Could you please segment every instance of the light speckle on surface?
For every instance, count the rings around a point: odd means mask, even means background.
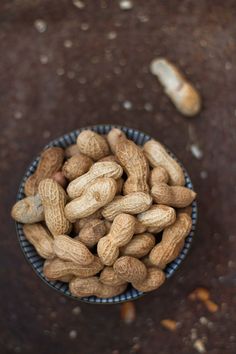
[[[83,9],[85,6],[84,2],[79,0],[72,0],[74,6],[78,8],[79,9]]]
[[[67,48],[71,48],[73,46],[73,42],[69,39],[68,39],[64,41],[64,47]]]
[[[202,48],[206,48],[208,44],[206,40],[205,39],[201,39],[200,41],[200,45]]]
[[[77,336],[77,331],[75,330],[71,330],[69,333],[69,338],[71,339],[75,339]]]
[[[199,146],[196,144],[191,144],[190,146],[190,150],[193,156],[197,159],[201,159],[203,157],[203,153]]]
[[[200,171],[200,178],[202,179],[206,179],[208,176],[208,172],[204,170]]]
[[[47,130],[43,132],[43,137],[44,139],[48,139],[51,135],[50,131]]]
[[[117,33],[114,31],[112,31],[107,34],[107,38],[111,40],[115,39],[117,37]]]
[[[148,102],[144,104],[144,109],[148,112],[154,111],[153,110],[153,105],[150,103]]]
[[[143,14],[139,14],[138,16],[138,20],[143,23],[145,23],[149,21],[149,17],[147,15]]]
[[[14,117],[16,120],[20,120],[23,116],[22,112],[18,111],[14,112]]]
[[[120,67],[114,67],[113,72],[117,75],[121,74],[122,71]]]
[[[44,20],[40,19],[38,19],[34,22],[34,26],[39,33],[44,33],[47,29],[47,24]]]
[[[40,54],[40,60],[41,64],[45,64],[44,65],[48,63],[49,60],[47,55],[42,54],[41,56]]]
[[[81,308],[78,306],[74,307],[72,310],[72,314],[75,315],[79,315],[81,312]]]
[[[111,108],[113,112],[114,111],[119,111],[119,105],[115,103],[114,103]]]
[[[199,322],[203,325],[207,325],[209,321],[208,320],[206,317],[202,316],[201,318],[200,316]]]
[[[61,76],[65,74],[65,70],[62,68],[58,68],[56,71],[57,75],[60,76]]]
[[[194,327],[193,329],[192,327],[190,335],[191,340],[196,340],[197,338],[197,331]]]
[[[123,107],[127,110],[131,110],[133,106],[131,102],[127,100],[123,102]]]
[[[68,71],[67,76],[69,79],[74,79],[75,77],[75,72],[71,71]]]
[[[232,69],[232,64],[230,62],[226,62],[225,65],[225,70],[228,71]]]
[[[86,31],[89,29],[89,24],[87,23],[82,23],[81,26],[81,30]]]
[[[136,87],[139,89],[141,89],[145,86],[144,85],[141,81],[137,81],[136,83]]]
[[[120,0],[119,5],[121,10],[131,10],[133,7],[133,2],[129,0]]]
[[[205,345],[204,344],[202,340],[201,339],[197,339],[193,344],[193,347],[200,353],[205,353],[206,351]]]
[[[79,77],[78,81],[79,81],[80,84],[86,84],[87,80],[85,77]]]

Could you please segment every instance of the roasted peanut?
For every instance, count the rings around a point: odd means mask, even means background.
[[[154,247],[150,253],[149,258],[152,264],[162,269],[166,267],[165,266],[176,258],[180,252],[184,244],[184,240],[189,233],[191,229],[192,223],[191,217],[185,213],[178,213],[176,220],[173,224],[168,227],[166,227],[163,233],[162,241]]]
[[[73,144],[69,146],[65,149],[65,157],[68,159],[73,156],[77,154],[80,154],[80,152],[77,144]]]
[[[65,189],[66,188],[68,183],[62,171],[59,171],[55,173],[52,177],[52,179],[53,179]]]
[[[103,237],[106,233],[107,229],[104,221],[103,221],[99,219],[95,219],[91,221],[85,224],[85,225],[81,230],[79,234],[78,239],[79,240],[83,243],[89,248],[90,248],[96,245],[102,236]]]
[[[154,290],[158,288],[164,283],[165,279],[165,273],[161,270],[155,267],[151,267],[147,269],[147,274],[146,278],[142,281],[134,282],[133,280],[132,285],[135,289],[136,289],[143,292],[149,292]]]
[[[94,295],[95,296],[102,298],[107,298],[115,296],[121,293],[126,289],[127,285],[128,284],[124,284],[116,286],[111,286],[105,285],[100,282],[98,277],[91,277],[84,279],[76,278],[71,281],[69,285],[69,288],[72,294],[73,295],[77,297],[85,297]]]
[[[123,246],[129,242],[133,236],[135,227],[135,219],[133,216],[126,214],[119,214],[114,220],[112,225],[109,234],[101,238],[98,243],[97,248],[97,252],[101,260],[104,264],[109,266],[113,264],[119,255],[119,247]]]
[[[66,235],[58,235],[54,240],[53,247],[54,251],[57,256],[63,260],[77,263],[77,264],[86,266],[90,264],[94,261],[94,256],[84,244],[78,240],[76,240]]]
[[[161,166],[156,166],[150,171],[149,184],[151,188],[156,184],[163,183],[168,183],[169,177],[167,171]]]
[[[148,160],[153,167],[155,167],[159,165],[163,167],[167,172],[169,176],[169,181],[170,185],[178,185],[182,186],[185,184],[185,180],[183,171],[181,167],[174,158],[172,158],[168,152],[166,150],[160,143],[154,140],[150,140],[144,144],[144,152]]]
[[[136,234],[134,235],[144,233],[146,230],[147,229],[145,225],[143,225],[136,217],[135,230],[134,234]]]
[[[87,217],[82,218],[76,221],[73,225],[73,230],[74,230],[77,235],[83,227],[89,222],[95,219],[101,219],[102,217],[101,210],[99,210]]]
[[[158,204],[162,204],[178,208],[183,208],[191,204],[195,198],[196,197],[196,193],[192,190],[188,188],[181,186],[168,186],[167,184],[163,183],[158,183],[160,184],[156,184],[152,187],[151,194],[153,197],[154,201]]]
[[[110,132],[108,133],[107,138],[111,151],[115,154],[115,152],[119,142],[123,139],[127,139],[125,133],[120,130],[121,129],[116,128],[112,128]]]
[[[156,233],[161,231],[166,227],[174,223],[176,218],[176,214],[174,209],[168,206],[162,205],[152,205],[150,209],[138,215],[137,217],[140,222],[147,227],[148,231],[152,233],[152,232]]]
[[[43,271],[45,276],[50,280],[60,280],[66,276],[71,275],[69,276],[74,276],[82,278],[86,278],[94,275],[98,273],[102,270],[104,266],[101,262],[99,258],[96,256],[94,256],[94,260],[88,265],[80,265],[77,263],[70,261],[65,261],[59,258],[55,258],[51,260],[47,260],[44,264]]]
[[[24,225],[23,230],[23,231],[26,238],[35,248],[37,252],[42,258],[49,259],[54,257],[53,244],[53,239],[45,227],[39,223]]]
[[[149,174],[149,167],[146,159],[142,150],[132,141],[126,138],[122,135],[120,136],[120,131],[116,129],[111,131],[108,135],[108,141],[110,136],[116,136],[115,140],[116,142],[115,150],[115,154],[128,176],[123,188],[124,194],[128,194],[134,192],[148,192],[149,188],[147,183],[147,179]]]
[[[71,223],[66,219],[64,211],[64,207],[66,203],[66,194],[64,190],[57,182],[52,179],[45,179],[40,182],[38,187],[39,195],[41,199],[44,211],[46,224],[51,233],[55,236],[57,235],[69,233],[71,229]]]
[[[122,176],[123,172],[123,170],[120,165],[114,162],[96,162],[90,169],[87,173],[77,178],[71,182],[70,183],[67,189],[67,192],[71,199],[72,198],[76,198],[80,196],[83,192],[86,187],[100,177],[107,177],[111,178],[118,179]]]
[[[113,201],[103,208],[102,213],[103,217],[109,220],[113,220],[115,217],[121,213],[128,213],[134,215],[142,212],[148,210],[152,202],[152,197],[148,194],[141,192],[135,192],[129,194],[125,196],[119,196],[115,197]]]
[[[76,154],[67,160],[64,164],[62,170],[66,178],[70,181],[71,181],[84,174],[89,170],[93,163],[92,159],[82,154]]]
[[[155,240],[156,242],[155,236],[150,233],[142,233],[144,234],[135,235],[128,244],[120,248],[120,252],[122,256],[131,256],[137,258],[141,258],[148,254],[155,245]]]
[[[115,272],[113,268],[114,267],[105,267],[102,271],[99,278],[101,282],[102,283],[106,285],[114,286],[118,286],[126,283],[126,281],[119,277]]]
[[[66,205],[65,210],[65,215],[69,221],[74,222],[80,218],[86,217],[94,213],[99,209],[105,205],[112,201],[115,195],[117,186],[115,180],[111,178],[107,178],[98,178],[93,182],[87,186],[83,193],[80,197],[73,200]]]
[[[38,194],[34,196],[30,196],[22,199],[17,202],[16,202],[11,211],[11,214],[12,218],[18,222],[22,223],[33,224],[44,220],[44,213],[42,203],[40,198]]]
[[[62,148],[56,147],[51,147],[47,149],[41,154],[41,156],[36,171],[26,180],[25,184],[24,189],[26,196],[29,196],[37,194],[40,181],[46,178],[51,178],[55,173],[61,169],[63,163],[64,155],[64,151]]]
[[[94,160],[98,160],[108,155],[109,153],[109,147],[106,141],[106,139],[100,135],[90,130],[85,130],[80,133],[77,139],[77,144],[79,148],[80,152],[90,157]]]
[[[183,115],[190,116],[196,115],[200,111],[201,107],[201,100],[200,96],[198,92],[186,79],[176,66],[171,63],[167,60],[163,58],[158,58],[153,60],[150,67],[152,73],[157,77],[164,88],[165,92],[169,97],[173,103],[176,107]]]
[[[144,281],[144,280],[147,276],[147,269],[145,265],[139,260],[133,257],[127,256],[122,256],[116,260],[113,267],[115,272],[118,276],[124,280],[133,284],[134,283],[139,283]]]
[[[117,160],[116,156],[112,155],[108,155],[108,156],[102,158],[97,161],[100,162],[114,162],[119,163],[118,158]]]

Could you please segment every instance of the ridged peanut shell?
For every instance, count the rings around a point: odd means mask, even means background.
[[[14,220],[21,223],[27,224],[31,224],[39,222],[44,220],[44,212],[42,203],[40,198],[38,194],[34,196],[30,196],[22,199],[15,203],[11,211],[11,215]]]
[[[156,241],[155,236],[150,233],[142,233],[144,234],[135,235],[131,240],[129,243],[122,247],[121,246],[120,252],[122,256],[131,256],[137,258],[141,258],[148,254],[155,245]]]
[[[99,278],[102,283],[106,285],[114,286],[118,286],[126,283],[126,281],[119,277],[115,272],[113,268],[114,267],[105,267],[102,271]]]
[[[196,197],[196,193],[192,190],[188,188],[181,186],[169,186],[165,183],[160,183],[154,185],[151,190],[151,194],[153,197],[154,201],[158,204],[162,204],[178,208],[182,208],[186,207],[191,204]]]
[[[87,217],[82,218],[76,221],[73,225],[73,230],[74,230],[77,235],[80,231],[86,224],[95,219],[102,219],[101,210],[99,210]]]
[[[76,154],[67,160],[64,164],[62,170],[65,177],[70,181],[71,181],[84,174],[89,170],[93,163],[92,159],[82,154]]]
[[[176,218],[176,214],[174,209],[168,206],[162,205],[153,205],[150,209],[138,215],[137,217],[140,222],[146,226],[149,232],[159,232],[161,231],[168,226],[174,223]]]
[[[79,234],[78,239],[83,243],[89,248],[90,248],[96,245],[102,236],[103,237],[106,233],[107,229],[104,221],[99,219],[95,219],[85,224],[85,226],[81,229]]]
[[[164,183],[168,183],[169,177],[169,176],[166,170],[161,166],[156,166],[150,171],[149,182],[149,186],[152,188],[155,184]]]
[[[138,283],[143,282],[147,275],[147,269],[145,265],[139,260],[133,257],[127,256],[123,256],[119,258],[118,258],[114,264],[113,268],[117,275],[124,280],[131,283],[135,282]]]
[[[133,287],[139,291],[145,292],[149,292],[154,290],[158,288],[164,283],[165,279],[165,273],[161,270],[155,267],[149,267],[147,271],[147,277],[141,282],[132,282]]]
[[[108,155],[109,153],[109,147],[107,143],[105,138],[98,134],[90,130],[85,130],[80,133],[77,139],[77,145],[81,153],[82,153],[88,156],[94,160],[98,160]]]
[[[45,227],[39,223],[34,223],[36,224],[25,224],[23,227],[23,231],[26,238],[35,248],[37,252],[42,258],[49,259],[53,258],[55,254],[54,255],[53,244],[53,239],[52,237]]]

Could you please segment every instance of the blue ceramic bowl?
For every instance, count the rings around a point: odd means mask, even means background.
[[[145,294],[129,286],[125,292],[117,296],[111,298],[103,299],[92,296],[79,299],[73,296],[70,292],[67,284],[60,281],[50,281],[46,279],[43,273],[43,267],[44,259],[39,256],[33,246],[29,243],[25,237],[21,223],[16,223],[16,230],[23,253],[30,264],[39,277],[51,287],[57,290],[62,294],[80,301],[91,303],[108,304],[114,304],[137,299]],[[121,129],[126,133],[127,137],[139,145],[142,145],[152,138],[149,135],[134,129],[124,127],[109,125],[95,125],[97,126],[88,127],[73,131],[53,141],[44,148],[52,146],[58,146],[64,148],[68,147],[70,145],[75,143],[77,137],[81,131],[89,128],[101,134],[107,134],[113,127],[117,127]],[[197,207],[196,202],[193,202],[192,217],[192,229],[185,241],[184,246],[179,256],[167,266],[164,270],[167,278],[171,277],[178,268],[189,251],[196,225],[197,219]],[[25,197],[24,192],[24,185],[27,178],[35,172],[39,160],[38,156],[30,165],[27,170],[20,185],[17,197],[17,201]],[[187,188],[194,189],[189,176],[184,168],[183,169],[185,176],[185,184]],[[177,158],[170,152],[168,153],[177,160]]]

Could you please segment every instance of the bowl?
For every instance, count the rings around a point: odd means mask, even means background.
[[[74,299],[88,303],[107,304],[114,304],[134,300],[144,295],[145,294],[135,289],[130,285],[124,293],[110,298],[102,299],[94,296],[81,298],[74,297],[70,292],[67,284],[60,281],[50,281],[46,279],[43,273],[43,267],[44,259],[38,255],[33,245],[30,244],[26,238],[23,231],[23,224],[16,222],[16,228],[17,234],[21,248],[27,260],[39,277],[52,288],[56,290],[60,293]],[[54,140],[47,145],[45,149],[52,146],[57,146],[65,148],[72,144],[76,143],[76,139],[80,132],[86,129],[90,129],[101,134],[106,134],[114,127],[119,128],[126,133],[127,137],[132,140],[137,144],[142,146],[146,142],[152,138],[148,135],[135,129],[114,125],[97,125],[93,126],[87,127],[72,131],[71,133],[66,134],[59,138]],[[170,278],[177,270],[189,251],[193,238],[197,220],[197,205],[195,200],[192,205],[192,227],[188,236],[186,237],[183,249],[177,258],[166,266],[165,270],[166,278]],[[40,158],[39,155],[28,167],[19,188],[17,196],[17,200],[22,200],[25,196],[24,191],[24,187],[26,179],[35,172]],[[190,178],[187,172],[180,162],[177,159],[174,154],[167,150],[172,157],[179,162],[183,169],[185,177],[185,186],[191,189],[194,189]]]

